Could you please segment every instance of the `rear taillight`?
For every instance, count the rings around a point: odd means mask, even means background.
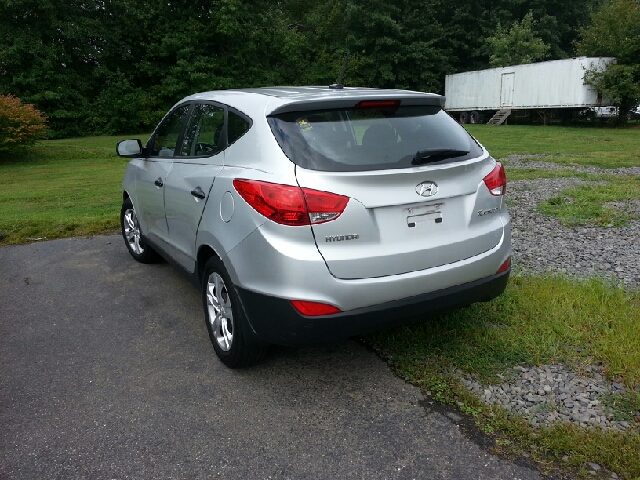
[[[296,186],[276,184],[253,180],[235,179],[233,183],[236,190],[249,205],[259,213],[277,223],[292,226],[299,226],[324,223],[336,219],[342,214],[348,203],[349,197],[335,194]]]
[[[297,300],[291,300],[290,302],[297,311],[303,315],[308,316],[313,316],[330,315],[342,312],[342,311],[333,305],[316,302]]]
[[[499,268],[496,272],[497,275],[506,271],[510,268],[511,260],[510,256]]]
[[[496,166],[483,180],[492,195],[497,196],[505,195],[507,186],[507,181],[505,172],[504,168],[500,162],[497,162]]]

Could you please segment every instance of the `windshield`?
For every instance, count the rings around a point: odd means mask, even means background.
[[[356,171],[407,168],[423,163],[436,164],[466,160],[481,155],[482,150],[472,137],[446,113],[436,106],[402,106],[391,108],[364,108],[299,112],[291,112],[267,118],[273,133],[284,152],[296,164],[307,169],[325,171]]]

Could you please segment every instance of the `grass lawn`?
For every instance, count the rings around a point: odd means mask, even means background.
[[[113,232],[118,231],[121,202],[120,187],[127,161],[115,155],[115,145],[120,139],[129,137],[88,137],[73,139],[42,141],[34,148],[19,157],[0,157],[0,233],[0,244],[14,244],[27,242],[35,238],[55,238]]]
[[[540,126],[505,126],[497,127],[486,125],[466,125],[467,130],[483,144],[495,158],[503,158],[513,154],[543,154],[553,156],[547,160],[566,165],[592,165],[604,168],[614,168],[634,166],[640,166],[640,125],[616,129],[611,128]]]
[[[522,419],[510,415],[497,407],[484,405],[464,389],[453,373],[457,369],[487,380],[517,364],[546,364],[560,361],[575,366],[601,361],[609,376],[637,389],[640,379],[640,296],[599,281],[579,282],[557,277],[513,277],[504,295],[489,303],[479,304],[412,326],[368,336],[368,340],[387,356],[392,367],[401,376],[431,393],[435,399],[456,406],[474,419],[480,428],[496,437],[496,450],[509,454],[526,453],[550,470],[579,469],[587,462],[596,462],[627,478],[640,478],[640,436],[637,429],[624,432],[585,431],[568,424],[536,430]],[[115,232],[119,230],[120,186],[127,161],[116,156],[115,145],[121,138],[147,137],[137,135],[114,137],[93,137],[41,142],[22,157],[0,158],[0,245],[25,243],[37,238],[54,238]],[[593,165],[606,168],[640,165],[640,128],[612,129],[523,126],[496,127],[469,124],[468,128],[497,159],[513,154],[548,154],[544,159],[566,165]],[[539,206],[543,213],[556,215],[565,223],[623,224],[632,218],[611,209],[607,202],[640,198],[640,181],[637,176],[579,174],[569,169],[554,172],[521,168],[512,170],[506,165],[509,179],[570,176],[607,183],[569,189]],[[640,409],[640,394],[633,393],[619,402],[621,415],[635,415]],[[591,479],[584,470],[578,473]]]

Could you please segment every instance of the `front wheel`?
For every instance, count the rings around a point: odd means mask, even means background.
[[[203,304],[206,324],[210,339],[218,357],[227,367],[236,368],[248,366],[257,362],[266,354],[266,345],[255,343],[248,344],[244,336],[243,328],[245,328],[246,322],[235,288],[227,272],[219,258],[213,257],[205,263],[202,291]]]
[[[151,263],[156,262],[159,258],[158,254],[145,243],[142,237],[136,212],[131,200],[128,197],[123,203],[120,216],[122,235],[129,252],[134,259],[141,263]]]

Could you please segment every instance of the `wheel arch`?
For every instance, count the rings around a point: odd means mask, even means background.
[[[197,253],[196,264],[196,268],[199,282],[202,284],[203,280],[204,269],[207,262],[211,257],[217,257],[222,262],[221,256],[217,253],[215,249],[210,246],[205,244],[200,246]]]

